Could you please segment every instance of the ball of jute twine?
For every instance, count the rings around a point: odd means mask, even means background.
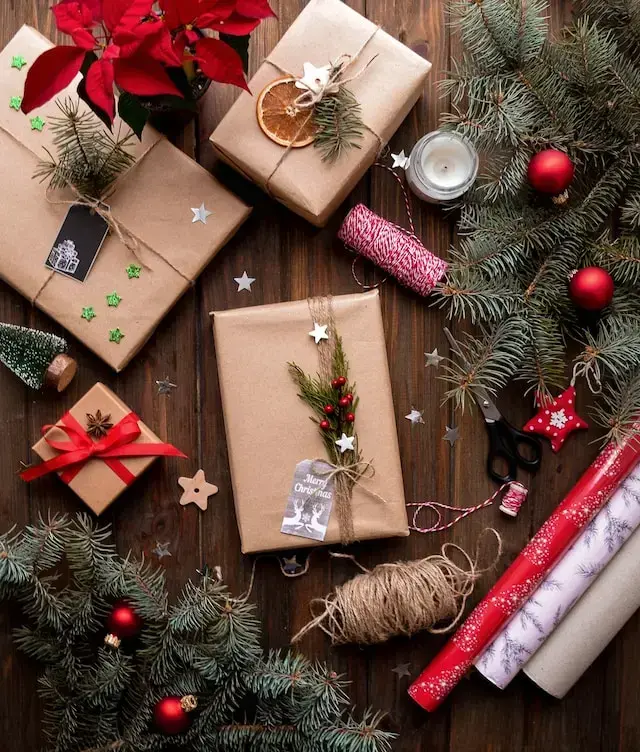
[[[352,643],[359,644],[374,644],[383,642],[395,636],[411,636],[423,630],[436,634],[446,633],[453,629],[463,616],[466,602],[480,576],[496,564],[502,552],[502,541],[497,531],[489,528],[480,535],[474,559],[460,546],[450,543],[442,546],[441,553],[420,560],[383,563],[370,570],[363,567],[350,555],[331,553],[334,558],[349,558],[363,571],[325,597],[312,600],[310,609],[313,619],[293,637],[292,643],[296,643],[317,626],[328,635],[333,645]],[[497,542],[497,553],[489,567],[478,568],[480,541],[486,532],[493,534]],[[457,553],[464,562],[462,567],[451,559],[449,553]]]

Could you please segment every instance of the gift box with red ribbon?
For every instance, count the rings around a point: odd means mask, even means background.
[[[105,385],[97,383],[54,425],[45,425],[42,429],[43,436],[31,449],[44,461],[21,472],[22,479],[28,482],[55,472],[98,516],[159,457],[187,457],[182,452],[170,444],[164,442],[145,425],[136,414]]]

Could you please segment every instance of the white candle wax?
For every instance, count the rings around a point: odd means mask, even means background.
[[[466,191],[474,181],[477,173],[478,163],[477,153],[469,141],[456,134],[436,131],[421,138],[412,150],[407,171],[407,180],[414,193],[424,200],[436,203],[456,198]]]

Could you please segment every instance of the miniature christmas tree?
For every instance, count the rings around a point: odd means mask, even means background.
[[[44,722],[49,752],[250,752],[386,752],[394,735],[378,729],[380,716],[367,712],[360,721],[345,711],[349,703],[343,679],[325,667],[294,654],[274,652],[262,655],[259,624],[246,597],[232,598],[214,573],[205,568],[196,582],[188,582],[175,606],[169,604],[163,571],[129,557],[120,558],[109,541],[110,529],[97,527],[85,515],[73,521],[60,516],[0,537],[0,599],[17,599],[30,623],[14,633],[18,646],[46,667],[38,688],[45,703]],[[64,586],[51,572],[65,567]]]
[[[0,322],[0,361],[28,385],[34,389],[40,389],[46,384],[55,388],[60,392],[64,391],[75,375],[77,368],[76,362],[66,354],[67,344],[65,340],[55,335],[37,330]]]
[[[573,24],[554,38],[549,33],[549,8],[540,0],[463,0],[453,9],[465,52],[443,89],[453,103],[445,125],[470,139],[483,155],[486,175],[461,206],[460,243],[438,296],[454,316],[482,324],[485,332],[460,344],[472,368],[451,364],[448,376],[456,383],[450,394],[462,406],[469,389],[480,384],[495,392],[513,378],[520,380],[544,402],[569,380],[565,349],[571,340],[582,348],[573,365],[602,396],[595,416],[613,439],[621,439],[640,410],[640,240],[640,159],[638,149],[640,122],[640,15],[636,3],[625,0],[585,0],[579,3]]]

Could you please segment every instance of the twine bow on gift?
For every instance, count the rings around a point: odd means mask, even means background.
[[[54,472],[60,472],[62,481],[69,484],[78,474],[90,459],[100,459],[127,485],[131,485],[136,477],[118,458],[169,456],[186,458],[184,454],[170,444],[162,442],[154,443],[135,443],[141,434],[138,416],[130,412],[102,438],[97,441],[92,440],[84,428],[68,411],[62,418],[60,424],[43,426],[42,431],[45,440],[50,447],[60,454],[36,466],[27,468],[20,473],[20,477],[28,482]],[[55,430],[59,430],[68,436],[68,441],[56,440],[52,435]]]
[[[336,62],[318,69],[312,67],[319,75],[314,80],[312,85],[306,81],[307,71],[303,77],[297,77],[296,86],[306,90],[294,100],[294,105],[299,109],[311,109],[326,96],[336,94],[341,87],[356,79],[365,72],[368,67],[373,63],[377,56],[375,55],[358,71],[353,75],[347,78],[343,78],[344,71],[360,56],[361,49],[354,56],[346,53],[339,56]],[[306,68],[310,64],[304,64]]]

